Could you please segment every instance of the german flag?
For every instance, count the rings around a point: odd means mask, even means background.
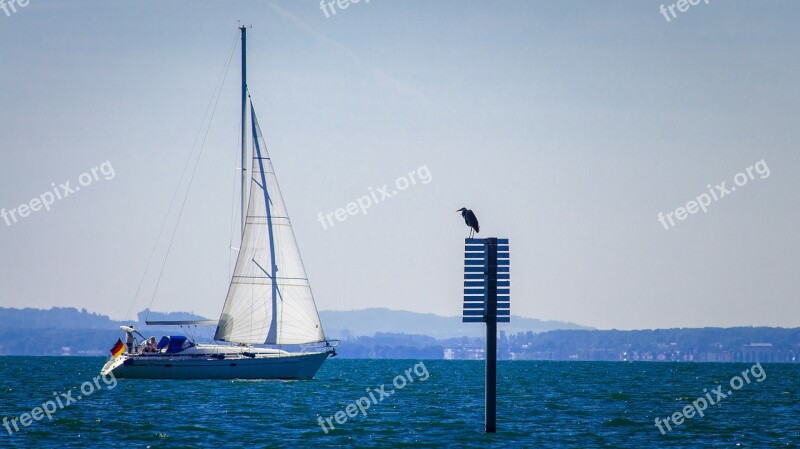
[[[117,357],[123,353],[125,349],[125,347],[122,341],[118,337],[118,340],[114,346],[110,351],[113,357]]]

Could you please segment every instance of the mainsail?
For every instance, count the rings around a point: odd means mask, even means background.
[[[252,344],[299,344],[325,341],[318,313],[288,215],[254,110],[251,103],[253,146],[250,192],[241,246],[226,300],[215,335],[215,340]]]

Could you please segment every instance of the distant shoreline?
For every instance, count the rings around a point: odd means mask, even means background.
[[[645,330],[604,330],[588,329],[575,324],[512,317],[512,326],[500,327],[497,347],[499,360],[570,361],[645,361],[649,362],[796,363],[800,360],[800,328],[746,327],[722,328],[688,328]],[[342,340],[337,350],[341,359],[484,360],[483,326],[465,326],[459,318],[375,308],[342,312],[320,312],[327,338]],[[73,308],[31,309],[0,308],[0,356],[42,356],[103,357],[121,335],[119,328],[122,323],[105,316]],[[183,312],[161,313],[144,310],[130,323],[148,335],[184,334],[185,328],[151,328],[144,325],[145,318],[161,320],[201,320],[205,317]],[[213,327],[191,327],[191,333],[197,341],[210,341],[213,337]]]

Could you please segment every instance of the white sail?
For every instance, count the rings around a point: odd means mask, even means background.
[[[325,341],[317,310],[288,215],[256,116],[251,103],[252,130],[254,146],[253,151],[249,202],[240,250],[227,297],[215,336],[215,340],[252,344],[298,344]]]

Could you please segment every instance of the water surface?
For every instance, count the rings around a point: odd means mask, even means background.
[[[19,448],[107,447],[146,448],[215,447],[388,447],[442,447],[643,448],[657,447],[716,448],[800,448],[800,365],[762,365],[767,376],[759,383],[755,379],[705,411],[705,417],[694,416],[663,436],[654,424],[655,417],[666,418],[719,385],[730,391],[729,382],[752,364],[699,364],[596,362],[544,362],[502,361],[498,367],[498,432],[494,435],[483,434],[483,361],[430,361],[404,360],[354,360],[330,359],[312,381],[201,381],[119,380],[114,388],[100,379],[86,396],[79,389],[96,376],[104,361],[100,358],[56,357],[0,357],[0,415],[12,420],[49,400],[68,402],[62,394],[71,390],[72,403],[37,422],[10,434],[1,427],[0,447]],[[362,412],[337,425],[335,413],[346,417],[347,406],[372,393],[377,401],[380,384],[395,392]],[[336,429],[325,432],[317,420],[330,418]],[[407,378],[405,387],[397,390],[392,383],[398,374]]]

